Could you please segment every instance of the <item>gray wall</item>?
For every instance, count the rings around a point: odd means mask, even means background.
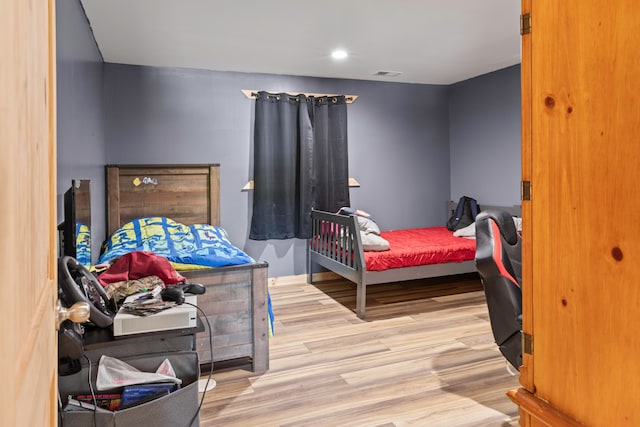
[[[446,86],[417,85],[257,74],[236,73],[105,64],[105,99],[107,154],[107,163],[221,163],[221,224],[229,233],[233,242],[255,258],[270,262],[270,276],[302,274],[306,271],[306,248],[303,240],[257,242],[247,240],[250,221],[251,193],[239,191],[251,177],[252,132],[254,102],[243,95],[240,89],[341,93],[359,95],[358,101],[348,106],[350,173],[362,186],[351,190],[352,206],[370,211],[383,229],[437,225],[445,222],[444,205],[449,196],[448,96]]]
[[[91,179],[94,262],[100,242],[105,238],[105,201],[104,164],[163,163],[221,163],[221,221],[234,243],[255,258],[270,262],[270,277],[306,273],[306,248],[303,240],[257,242],[248,240],[252,193],[239,191],[251,177],[253,102],[240,93],[241,89],[357,94],[359,99],[348,107],[350,172],[362,185],[351,190],[351,206],[371,212],[382,228],[387,229],[440,225],[446,222],[445,200],[467,194],[486,204],[519,204],[520,160],[520,67],[515,66],[449,86],[419,85],[331,79],[103,64],[79,0],[57,0],[58,60],[58,192],[61,197],[73,178]]]
[[[466,195],[476,198],[480,204],[499,205],[515,205],[520,203],[521,159],[521,127],[520,64],[454,84],[450,86],[449,101],[449,127],[451,158],[451,196],[455,201],[461,196]]]
[[[62,221],[64,217],[62,200],[64,192],[70,187],[72,179],[91,179],[92,228],[93,238],[92,250],[93,260],[97,259],[100,244],[105,232],[104,212],[105,208],[104,183],[104,165],[106,161],[103,123],[105,115],[102,107],[103,73],[103,62],[82,8],[78,0],[58,0],[56,4],[57,72],[57,172],[58,222]]]

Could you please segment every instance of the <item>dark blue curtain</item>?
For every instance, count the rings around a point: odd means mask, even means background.
[[[249,238],[255,240],[301,238],[310,238],[310,219],[311,207],[335,213],[340,207],[349,206],[347,135],[347,106],[344,96],[330,97],[306,97],[302,95],[274,94],[259,92],[256,98],[254,136],[254,174],[253,213]]]

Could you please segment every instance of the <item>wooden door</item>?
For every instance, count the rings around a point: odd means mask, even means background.
[[[2,151],[0,157],[0,234],[0,270],[2,274],[0,305],[1,336],[2,408],[0,412],[0,426],[56,426],[57,352],[55,325],[55,305],[57,294],[57,277],[55,233],[56,205],[55,96],[54,1],[8,0],[2,2],[0,48],[0,133]]]
[[[532,355],[526,354],[520,382],[538,401],[534,403],[515,398],[525,408],[522,425],[559,425],[572,419],[593,426],[638,426],[640,422],[637,404],[640,393],[640,338],[637,315],[640,304],[640,274],[638,270],[640,221],[636,221],[640,207],[636,184],[640,177],[638,162],[640,158],[640,58],[636,52],[640,45],[640,7],[633,0],[599,1],[566,0],[561,2],[524,0],[523,11],[531,7],[531,34],[523,38],[523,178],[530,172],[532,201],[523,203],[525,236],[531,242],[523,251],[525,269],[523,288],[524,331],[533,334]],[[535,404],[548,407],[537,414]],[[531,88],[525,86],[528,75]]]

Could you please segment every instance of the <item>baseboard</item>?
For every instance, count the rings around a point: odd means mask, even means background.
[[[269,286],[280,286],[296,284],[305,283],[307,282],[308,276],[307,274],[299,274],[301,275],[296,275],[276,277],[268,278]],[[340,279],[341,276],[333,272],[328,271],[326,272],[319,272],[313,274],[313,281],[315,282],[333,280]]]

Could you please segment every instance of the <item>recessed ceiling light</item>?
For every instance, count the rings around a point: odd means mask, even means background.
[[[331,54],[332,58],[340,60],[341,59],[345,59],[348,55],[346,51],[345,50],[337,49],[338,50],[334,50]]]

